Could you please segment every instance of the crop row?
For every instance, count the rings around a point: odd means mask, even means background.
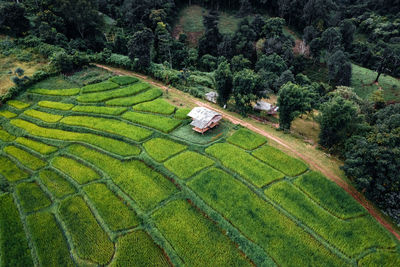
[[[84,133],[72,132],[58,129],[41,127],[27,121],[22,120],[18,119],[15,119],[10,122],[11,124],[24,130],[28,133],[34,136],[42,137],[59,140],[67,141],[82,142],[96,146],[101,148],[112,153],[117,154],[123,156],[128,156],[137,155],[140,153],[140,149],[137,147],[118,140],[113,139],[88,133]]]
[[[53,146],[48,145],[34,140],[23,137],[19,137],[14,141],[37,152],[43,155],[47,155],[53,153],[58,150],[58,148]]]
[[[162,251],[153,241],[149,235],[143,230],[139,230],[125,235],[119,238],[117,244],[117,248],[115,256],[113,262],[109,265],[113,267],[126,266],[152,266],[156,267],[167,266],[171,266],[167,258]]]
[[[201,173],[188,183],[191,188],[209,205],[222,214],[237,228],[248,238],[252,240],[263,248],[275,261],[278,265],[293,266],[346,266],[347,264],[317,241],[294,222],[279,212],[271,205],[260,198],[247,187],[226,173],[218,169],[210,169]]]
[[[32,109],[28,110],[26,110],[23,114],[49,123],[55,123],[62,119],[62,116],[44,112]]]
[[[76,112],[92,113],[96,114],[113,115],[119,115],[126,111],[127,109],[128,108],[116,107],[112,107],[94,106],[75,106],[72,110]]]
[[[7,103],[8,105],[13,107],[17,109],[24,109],[30,106],[30,104],[17,100],[11,100],[7,101]]]
[[[88,207],[82,198],[78,196],[70,197],[64,200],[60,203],[59,210],[60,215],[68,230],[71,236],[74,247],[78,256],[82,259],[89,260],[98,264],[103,265],[109,262],[114,252],[114,245],[110,239],[98,223]]]
[[[226,143],[219,143],[206,148],[206,153],[210,154],[220,160],[224,166],[236,172],[246,179],[250,182],[259,187],[261,187],[272,182],[283,178],[284,174],[278,171],[259,161],[248,153],[237,147]]]
[[[36,88],[38,89],[33,89],[29,91],[32,93],[44,95],[57,96],[73,96],[79,94],[80,90],[80,88],[62,89],[46,89]]]
[[[342,188],[338,187],[335,183],[327,179],[321,174],[317,172],[309,172],[295,179],[293,183],[307,193],[307,195],[325,209],[334,214],[334,215],[343,219],[354,217],[366,214],[366,210],[360,205],[346,192]]]
[[[201,170],[214,164],[214,161],[205,156],[195,152],[191,151],[186,151],[172,158],[165,162],[165,167],[182,179],[186,179],[190,177],[197,172]]]
[[[68,246],[63,234],[53,214],[46,212],[40,212],[27,216],[27,223],[37,254],[40,267],[41,266],[63,266],[72,267],[74,264],[71,258]]]
[[[60,175],[54,171],[48,169],[44,169],[39,172],[39,177],[42,182],[53,195],[57,198],[61,198],[67,195],[68,195],[72,194],[76,192],[75,188],[65,179]]]
[[[114,98],[119,99],[119,97],[123,97],[133,95],[145,90],[149,87],[149,85],[145,83],[138,83],[127,87],[111,90],[102,92],[90,93],[76,97],[79,102],[93,103],[96,102],[102,102]]]
[[[262,145],[267,142],[266,138],[249,130],[245,128],[241,128],[226,140],[230,143],[238,146],[244,149],[248,150],[252,150]]]
[[[82,93],[98,92],[118,88],[119,86],[118,84],[111,81],[105,81],[103,82],[97,83],[89,85],[84,86],[82,89]]]
[[[396,245],[388,233],[369,216],[356,218],[346,221],[339,219],[312,202],[307,196],[297,189],[287,181],[283,181],[272,186],[265,190],[265,194],[276,202],[293,215],[320,235],[326,240],[350,257],[354,257],[371,247],[377,247],[390,248]]]
[[[68,125],[85,127],[118,135],[126,137],[131,139],[135,141],[141,141],[149,137],[153,133],[146,129],[124,122],[118,120],[86,116],[70,116],[64,118],[61,122]]]
[[[155,138],[150,140],[143,144],[144,148],[145,148],[147,153],[154,159],[159,162],[163,162],[164,161],[170,157],[186,149],[188,147],[185,145],[183,145],[172,141],[167,139],[159,138]]]
[[[148,102],[141,103],[134,106],[133,105],[133,110],[138,111],[156,113],[166,115],[171,115],[175,110],[175,106],[174,106],[170,104],[166,101],[162,99],[158,98],[158,99]]]
[[[51,201],[47,196],[41,189],[37,183],[33,182],[26,183],[21,183],[16,186],[16,193],[23,211],[26,213],[34,212],[44,208],[51,205]]]
[[[68,175],[69,176],[79,184],[85,184],[92,181],[97,180],[101,178],[99,174],[90,168],[73,159],[66,157],[62,156],[58,156],[52,160],[52,166],[62,172]]]
[[[6,142],[10,142],[14,140],[15,138],[16,137],[10,134],[0,126],[0,140]]]
[[[219,228],[200,213],[186,201],[182,200],[177,200],[169,203],[161,209],[157,210],[153,217],[156,223],[157,228],[161,231],[163,235],[172,245],[178,254],[188,266],[251,266],[250,262],[245,259],[229,238],[225,236]]]
[[[21,266],[33,266],[31,254],[21,220],[17,209],[10,194],[0,195],[0,243],[0,266],[8,267]]]
[[[14,146],[8,146],[3,149],[8,155],[9,155],[15,158],[23,165],[32,170],[37,170],[45,166],[46,162],[30,153],[26,152],[26,151]]]
[[[126,97],[122,97],[113,99],[106,102],[106,105],[115,106],[130,106],[138,104],[144,102],[153,100],[161,96],[162,95],[162,91],[160,89],[156,88],[152,88],[144,92],[137,95]],[[147,87],[140,91],[142,91],[147,88],[149,87]]]
[[[14,113],[7,110],[0,110],[0,116],[1,116],[8,119],[13,118],[17,116],[18,115]]]
[[[65,111],[69,110],[75,106],[72,104],[64,103],[60,102],[48,101],[41,101],[37,104],[41,107],[53,109],[56,109]]]
[[[134,77],[128,76],[115,76],[109,79],[109,80],[120,85],[121,86],[130,84],[135,83],[139,81],[139,79]]]
[[[156,129],[165,133],[169,133],[170,132],[179,126],[182,122],[179,120],[172,118],[160,116],[158,115],[146,114],[135,112],[127,112],[122,115],[122,117],[132,122]]]
[[[139,220],[134,211],[130,209],[112,192],[108,189],[106,185],[101,183],[91,184],[84,187],[84,190],[87,195],[96,208],[100,215],[104,220],[111,230],[116,231],[134,227],[139,224]]]
[[[300,174],[305,172],[308,168],[306,164],[300,160],[289,156],[285,153],[271,146],[266,145],[256,150],[251,154],[260,160],[270,165],[274,168],[280,171],[289,176],[296,176]]]
[[[77,145],[72,145],[68,148],[68,152],[81,158],[84,159],[97,167],[107,173],[116,185],[117,185],[139,205],[142,209],[147,211],[152,209],[163,200],[178,190],[168,179],[167,179],[159,173],[153,170],[142,162],[137,160],[124,161],[120,161],[109,156],[83,146]]]
[[[15,163],[8,158],[0,155],[0,174],[5,177],[8,181],[13,182],[28,178],[30,176],[29,175],[25,170],[21,170]]]

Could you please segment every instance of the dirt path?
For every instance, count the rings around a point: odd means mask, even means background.
[[[363,206],[364,206],[371,215],[383,226],[389,231],[400,241],[400,234],[396,232],[396,231],[389,222],[387,222],[365,197],[352,186],[328,169],[316,163],[312,158],[300,153],[282,139],[267,132],[257,127],[250,123],[244,121],[229,114],[221,108],[216,108],[208,104],[198,100],[193,97],[191,100],[195,105],[205,107],[216,111],[222,114],[224,118],[235,124],[239,124],[272,140],[294,153],[298,157],[309,164],[313,169],[319,171],[329,179],[341,187],[346,191]],[[146,76],[134,72],[117,69],[102,65],[96,64],[96,66],[110,71],[120,75],[128,75],[135,76],[146,81],[147,82],[165,90],[176,90],[182,93],[182,92],[174,88],[169,88],[160,82],[156,82]]]

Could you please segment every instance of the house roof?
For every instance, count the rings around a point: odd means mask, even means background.
[[[193,120],[191,124],[191,125],[201,129],[205,128],[209,123],[215,116],[221,116],[221,114],[212,110],[202,107],[195,107],[189,112],[188,116],[192,118]]]
[[[254,105],[254,109],[265,111],[277,111],[278,109],[279,108],[267,102],[263,101],[259,101]]]

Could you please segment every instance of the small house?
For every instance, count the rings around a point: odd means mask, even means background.
[[[195,107],[189,112],[188,116],[192,118],[191,126],[192,125],[193,126],[193,130],[202,134],[218,125],[220,120],[222,119],[222,115],[221,114],[217,112],[204,107]]]
[[[205,99],[210,102],[215,103],[217,103],[218,93],[214,91],[212,91],[210,92],[205,94]]]
[[[273,105],[267,102],[263,101],[259,101],[254,105],[254,108],[255,110],[264,111],[268,113],[266,114],[273,115],[277,114],[279,107]]]

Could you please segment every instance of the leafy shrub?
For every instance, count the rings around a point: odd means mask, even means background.
[[[106,58],[106,63],[117,67],[121,67],[129,69],[132,69],[133,64],[131,60],[128,56],[113,53],[107,60]]]

